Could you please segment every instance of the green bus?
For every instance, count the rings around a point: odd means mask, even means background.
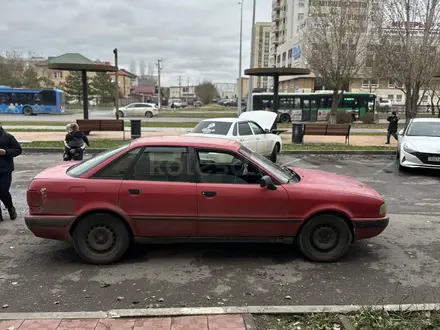
[[[318,91],[314,93],[279,93],[279,122],[286,123],[292,121],[305,121],[309,122],[324,121],[328,121],[328,116],[332,106],[333,91]],[[358,120],[365,115],[366,112],[374,112],[376,101],[376,95],[371,93],[344,92],[341,104],[338,106],[338,110],[345,110],[352,113],[354,120]],[[253,93],[253,111],[260,110],[273,109],[273,93]]]

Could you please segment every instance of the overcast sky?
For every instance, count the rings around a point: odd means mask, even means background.
[[[0,12],[0,50],[18,50],[24,53],[32,52],[40,56],[56,56],[68,52],[78,52],[93,60],[113,61],[112,51],[116,46],[119,51],[119,62],[122,67],[129,69],[130,60],[144,60],[147,66],[159,58],[163,58],[163,85],[176,85],[180,74],[185,85],[189,77],[191,84],[204,79],[216,82],[235,82],[238,76],[238,65],[240,6],[236,0],[43,0],[16,0],[3,2]],[[243,69],[249,67],[249,62],[252,10],[252,0],[244,0],[243,59]],[[257,21],[269,21],[271,14],[271,0],[257,0]]]

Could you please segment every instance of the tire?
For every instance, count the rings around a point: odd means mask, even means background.
[[[389,111],[390,108],[387,104],[384,108],[385,111]]]
[[[124,112],[119,110],[118,112],[118,116],[121,118],[123,118],[125,116]]]
[[[279,121],[282,123],[287,123],[291,121],[291,119],[289,115],[287,114],[282,114],[280,117]]]
[[[152,118],[153,117],[153,113],[150,111],[146,111],[145,113],[145,117],[148,118]]]
[[[276,143],[269,158],[271,161],[275,163],[277,161],[277,157],[280,150],[280,146],[279,143]]]
[[[311,261],[320,262],[334,262],[338,260],[346,254],[352,242],[353,236],[351,229],[344,219],[337,215],[329,214],[321,214],[310,219],[301,229],[297,239],[298,246],[304,256]],[[325,235],[325,234],[333,236],[334,244],[319,241],[319,235]],[[328,237],[323,239],[329,239]]]
[[[33,115],[32,108],[28,107],[24,107],[22,111],[25,116],[29,116]]]
[[[96,213],[87,216],[80,220],[74,229],[72,237],[75,250],[80,257],[87,263],[98,265],[110,264],[120,260],[131,245],[131,234],[124,223],[119,219],[112,215],[104,213]],[[113,244],[105,242],[101,243],[95,241],[100,233],[104,239],[112,238]],[[104,249],[108,244],[112,244],[107,249],[100,251],[100,249]],[[93,233],[96,237],[91,237]]]

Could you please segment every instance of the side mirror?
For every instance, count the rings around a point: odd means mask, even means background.
[[[403,136],[404,132],[404,131],[402,128],[398,133],[398,135]]]
[[[275,190],[277,189],[272,180],[271,177],[266,175],[267,176],[263,176],[260,181],[260,187],[262,188],[266,188],[270,190]]]
[[[266,128],[264,131],[266,132],[264,133],[270,133],[270,130]]]

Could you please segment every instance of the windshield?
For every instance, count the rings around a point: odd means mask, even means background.
[[[436,137],[440,137],[440,122],[413,122],[410,126],[407,133],[407,136],[417,136]]]
[[[281,180],[282,183],[286,184],[292,179],[297,177],[296,173],[286,167],[284,167],[272,162],[265,157],[260,154],[253,151],[247,147],[241,146],[239,149],[239,153],[250,159],[259,165],[267,172],[273,175],[277,178]]]
[[[98,154],[95,156],[71,167],[67,170],[67,174],[73,177],[79,177],[86,173],[97,166],[111,157],[128,148],[129,144],[127,144],[120,147],[108,150]]]
[[[218,135],[226,135],[229,131],[232,124],[232,122],[211,121],[207,120],[209,121],[201,121],[192,131],[192,133],[213,134]]]

